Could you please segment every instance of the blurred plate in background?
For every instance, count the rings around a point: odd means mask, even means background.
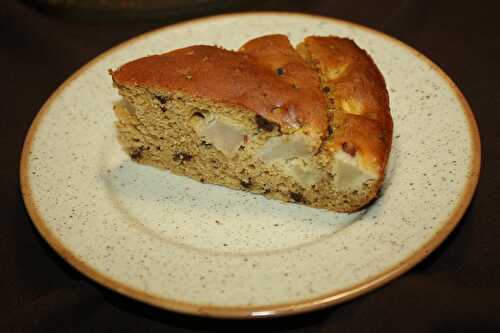
[[[197,15],[204,15],[221,11],[234,10],[245,6],[253,2],[250,0],[150,0],[146,1],[142,0],[23,0],[23,2],[36,8],[48,14],[66,17],[72,19],[93,21],[150,19],[173,18]]]

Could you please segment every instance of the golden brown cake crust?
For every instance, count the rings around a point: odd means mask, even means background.
[[[117,107],[119,139],[131,158],[141,163],[157,166],[198,180],[262,194],[272,198],[343,212],[351,212],[362,208],[377,196],[383,181],[392,141],[392,119],[390,113],[388,95],[383,77],[369,55],[349,39],[334,37],[309,37],[294,49],[285,35],[268,35],[249,41],[236,52],[209,46],[194,46],[136,60],[124,65],[111,74],[115,84],[129,105],[125,108]],[[280,124],[279,128],[268,121]]]
[[[326,135],[327,123],[326,111],[327,105],[325,97],[321,90],[321,83],[317,73],[298,53],[291,44],[287,36],[278,34],[273,35],[268,35],[253,39],[244,44],[239,51],[252,56],[263,66],[270,69],[296,90],[304,103],[312,106],[305,111],[311,112],[310,117],[317,119],[317,125],[321,124],[320,132]]]
[[[192,46],[163,54],[146,57],[127,63],[112,73],[113,79],[117,85],[132,86],[143,86],[157,91],[166,90],[177,91],[219,102],[234,104],[250,110],[270,121],[277,123],[284,128],[295,129],[301,128],[308,129],[320,136],[325,136],[327,132],[327,117],[324,99],[318,98],[319,88],[305,86],[297,89],[289,79],[271,66],[260,62],[251,55],[240,52],[229,51],[211,46]],[[287,50],[288,46],[281,44],[277,47]],[[297,67],[292,62],[290,67]]]
[[[326,93],[335,106],[334,124],[335,128],[333,139],[329,144],[329,148],[335,151],[340,149],[360,152],[365,166],[376,172],[382,179],[391,148],[393,125],[389,107],[389,98],[384,79],[371,57],[350,39],[330,36],[326,37],[311,36],[305,39],[303,45],[307,50],[310,59],[323,75],[323,86],[330,87]]]

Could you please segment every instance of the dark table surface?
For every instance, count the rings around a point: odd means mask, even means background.
[[[500,150],[495,144],[500,144],[500,82],[499,77],[500,41],[499,6],[495,2],[423,1],[381,1],[341,0],[275,1],[271,0],[246,4],[245,10],[277,10],[298,11],[345,19],[366,25],[394,36],[420,50],[446,71],[462,90],[477,117],[481,135],[483,160],[482,172],[476,194],[462,221],[442,246],[411,271],[386,286],[347,303],[311,313],[284,318],[246,322],[199,318],[161,310],[121,296],[88,280],[59,258],[37,233],[24,207],[19,187],[19,162],[24,137],[36,112],[55,89],[78,68],[102,52],[118,43],[144,32],[179,20],[179,18],[105,23],[56,17],[36,10],[19,2],[3,2],[0,11],[1,41],[0,62],[2,107],[1,134],[1,202],[3,214],[0,225],[0,332],[37,331],[88,332],[106,331],[191,332],[248,330],[253,331],[320,332],[410,331],[415,332],[468,331],[475,329],[500,332],[500,194],[499,188]]]

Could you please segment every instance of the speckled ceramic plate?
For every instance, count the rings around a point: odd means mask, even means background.
[[[361,26],[332,19],[296,14],[261,13],[217,16],[169,26],[135,38],[108,51],[79,70],[56,91],[39,112],[27,136],[21,163],[22,192],[30,215],[40,233],[56,251],[78,270],[92,279],[123,294],[170,310],[217,317],[250,317],[283,315],[307,311],[345,301],[374,289],[404,273],[439,245],[459,221],[471,199],[477,182],[480,164],[479,134],[471,111],[460,91],[438,67],[416,51],[395,39]],[[117,142],[111,105],[119,98],[106,71],[135,58],[193,44],[215,44],[234,49],[250,38],[271,33],[286,33],[295,44],[308,35],[338,35],[352,38],[372,55],[387,80],[395,131],[392,152],[382,196],[366,210],[353,214],[341,214],[270,200],[260,196],[200,183],[130,161]]]

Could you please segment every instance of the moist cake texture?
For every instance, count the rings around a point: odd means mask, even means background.
[[[217,47],[200,45],[175,50],[164,54],[145,57],[128,63],[109,73],[123,100],[115,105],[119,141],[132,159],[140,163],[154,166],[207,183],[217,184],[264,195],[271,198],[342,212],[351,212],[360,209],[375,198],[382,184],[392,141],[392,121],[389,110],[389,100],[383,77],[368,54],[349,39],[334,37],[308,37],[294,49],[285,35],[268,35],[248,41],[236,52]]]

